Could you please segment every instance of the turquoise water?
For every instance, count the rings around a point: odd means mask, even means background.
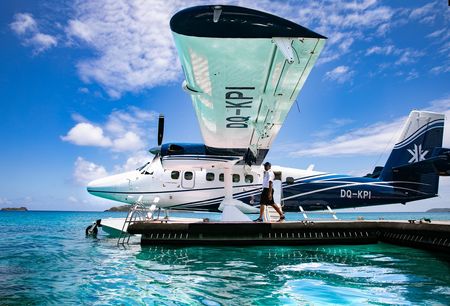
[[[404,305],[450,305],[450,258],[446,255],[385,244],[354,246],[267,247],[141,247],[135,238],[128,248],[117,248],[115,240],[101,233],[96,239],[84,237],[84,228],[94,220],[111,216],[122,217],[123,213],[53,212],[0,212],[0,304],[81,304],[108,305],[113,304],[142,305],[190,305],[194,304],[215,305],[327,305],[345,304]],[[355,214],[339,214],[342,219],[354,219],[358,216],[363,216],[367,219],[400,219],[428,217],[433,220],[450,218],[450,214],[401,214],[359,213]],[[288,219],[295,219],[299,214],[289,214]]]

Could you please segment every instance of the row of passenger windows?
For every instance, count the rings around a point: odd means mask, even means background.
[[[245,184],[246,183],[253,183],[253,179],[254,181],[253,175],[247,174],[244,177]],[[207,173],[206,174],[206,180],[209,181],[214,181],[215,179],[215,173],[209,172]],[[180,175],[180,171],[172,171],[171,173],[171,177],[174,181],[175,180],[179,179]],[[184,179],[187,180],[192,180],[193,178],[193,173],[189,171],[185,171],[187,172],[184,172]],[[240,182],[241,178],[242,177],[238,174],[233,174],[233,178],[232,179],[234,183],[236,183]],[[224,180],[224,174],[220,172],[219,177],[219,181],[223,182]]]

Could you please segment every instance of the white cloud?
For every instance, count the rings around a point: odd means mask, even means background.
[[[85,94],[88,94],[90,92],[88,88],[84,87],[82,87],[78,89],[78,92]]]
[[[33,52],[37,54],[42,52],[53,47],[57,46],[57,40],[54,36],[47,34],[41,33],[38,29],[37,23],[31,14],[27,13],[19,13],[14,16],[14,21],[10,24],[10,28],[20,37],[24,45],[33,47]]]
[[[403,126],[406,116],[389,122],[380,122],[361,128],[351,131],[329,140],[312,143],[309,147],[304,148],[291,153],[291,156],[297,157],[308,156],[342,156],[346,155],[351,156],[355,155],[362,156],[373,155],[385,153],[389,145],[393,145]],[[435,100],[430,102],[430,107],[426,108],[425,110],[445,113],[447,118],[450,116],[450,97],[446,97],[441,99]],[[446,124],[444,134],[444,146],[450,146],[450,124]]]
[[[417,61],[418,58],[423,56],[425,53],[421,51],[414,50],[408,49],[404,49],[400,51],[401,55],[399,59],[395,62],[396,65],[407,64],[413,63]]]
[[[397,48],[393,45],[388,45],[384,46],[374,46],[368,49],[365,54],[366,56],[375,55],[383,55],[387,56],[392,55],[398,57],[395,61],[395,65],[406,65],[414,63],[421,57],[425,55],[425,53],[421,51],[415,50],[408,48],[400,49],[402,48]]]
[[[408,72],[402,71],[397,71],[395,75],[399,77],[402,77],[404,80],[409,81],[415,79],[417,79],[419,76],[419,72],[414,68]]]
[[[361,1],[356,1],[343,3],[343,7],[347,9],[358,10],[364,10],[376,4],[377,1],[375,0],[365,0]]]
[[[180,80],[181,70],[169,26],[169,20],[174,13],[186,7],[210,3],[204,0],[187,3],[181,0],[167,1],[157,1],[119,0],[112,2],[106,0],[92,1],[78,0],[73,5],[73,12],[64,28],[66,38],[71,46],[77,45],[94,50],[93,55],[80,60],[76,65],[80,78],[87,83],[94,82],[100,84],[111,98],[119,98],[126,92],[137,92],[157,86]],[[324,50],[318,60],[318,65],[339,60],[345,55],[351,56],[355,54],[354,49],[362,42],[369,44],[367,55],[374,54],[398,55],[397,65],[415,63],[424,53],[406,48],[395,48],[392,44],[386,47],[370,46],[371,41],[380,44],[380,35],[384,35],[392,28],[436,15],[443,16],[442,9],[435,2],[415,9],[394,8],[374,0],[351,1],[337,0],[312,1],[303,3],[300,7],[297,2],[275,2],[267,0],[256,1],[244,0],[226,0],[225,3],[250,7],[272,13],[294,21],[328,37]],[[58,44],[56,37],[48,34],[38,35],[38,25],[31,14],[23,13],[16,15],[11,27],[15,33],[29,33],[29,37],[23,38],[24,44],[32,46],[37,54]],[[446,54],[448,47],[440,48],[442,54]],[[435,32],[431,36],[443,34]],[[350,80],[352,75],[347,74]]]
[[[388,55],[394,52],[395,48],[396,47],[392,45],[388,45],[386,46],[381,46],[383,47],[378,46],[374,46],[370,48],[366,51],[366,55],[379,54],[384,55]]]
[[[414,69],[410,71],[409,71],[406,77],[406,79],[407,81],[415,79],[419,77],[419,73]]]
[[[74,167],[74,171],[73,176],[76,183],[80,185],[85,185],[91,181],[100,178],[105,177],[109,174],[103,166],[102,166],[86,160],[81,157],[78,157],[75,162]]]
[[[377,25],[379,25],[386,21],[390,20],[393,15],[393,10],[388,7],[377,7],[379,8],[374,8],[367,10],[361,11],[357,11],[347,15],[343,20],[343,25],[350,27],[369,27],[373,28]]]
[[[338,66],[333,69],[333,70],[326,72],[325,77],[327,79],[335,81],[339,83],[344,83],[347,81],[351,80],[352,77],[354,73],[354,71],[350,70],[348,66]]]
[[[394,10],[386,6],[380,6],[374,1],[370,1],[349,3],[346,1],[314,1],[303,4],[300,8],[297,5],[296,10],[298,13],[298,20],[308,24],[317,24],[320,29],[327,35],[339,28],[345,28],[346,31],[356,31],[376,28],[380,25],[390,20],[394,14]]]
[[[385,24],[381,24],[378,28],[376,32],[377,35],[382,36],[383,36],[391,29],[392,25],[389,23],[383,23]]]
[[[331,120],[330,119],[330,123],[326,124],[320,131],[313,133],[313,136],[320,138],[328,137],[336,133],[337,129],[350,124],[354,122],[354,120],[346,118],[335,118]]]
[[[382,153],[386,147],[386,144],[390,142],[401,127],[403,119],[402,120],[389,123],[379,123],[371,125],[365,128],[358,129],[337,137],[330,141],[323,141],[314,143],[309,147],[292,153],[291,155],[296,157],[307,156],[331,156],[354,155],[370,155]]]
[[[74,121],[77,122],[89,122],[89,120],[88,120],[83,116],[77,113],[73,113],[71,116]]]
[[[415,19],[419,19],[422,23],[427,23],[435,20],[434,9],[435,4],[436,3],[432,2],[420,7],[415,9],[411,11],[410,16],[410,18]]]
[[[119,0],[112,3],[106,0],[99,1],[77,1],[74,6],[75,16],[68,21],[66,32],[69,38],[95,50],[97,56],[85,59],[77,63],[78,73],[84,82],[98,82],[112,98],[119,98],[124,92],[136,92],[181,79],[181,71],[169,26],[169,20],[174,13],[185,7],[202,4],[211,4],[207,1],[201,0],[188,4],[184,1],[131,1]],[[300,6],[294,2],[285,2],[238,0],[229,0],[224,3],[250,7],[276,14],[309,27],[313,30],[330,38],[318,63],[331,62],[350,52],[355,42],[377,35],[377,30],[383,34],[389,29],[389,24],[395,13],[394,9],[379,4],[374,0],[357,1],[351,2],[339,0],[340,1],[305,2]]]
[[[376,1],[356,1],[352,2],[344,1],[312,1],[303,3],[300,9],[294,4],[292,10],[298,14],[291,13],[289,17],[303,25],[305,25],[329,38],[322,54],[318,60],[318,65],[334,61],[349,53],[354,42],[358,42],[369,39],[376,36],[385,35],[390,28],[391,21],[396,11],[388,6],[379,5]]]
[[[354,120],[347,118],[335,118],[331,120],[331,123],[334,128],[341,127],[349,124],[354,122]]]
[[[61,137],[62,140],[70,142],[76,145],[85,146],[104,147],[116,152],[136,151],[150,145],[150,140],[155,138],[155,133],[151,133],[156,129],[150,127],[154,124],[157,114],[153,111],[145,111],[136,107],[130,107],[125,110],[114,110],[108,117],[106,122],[102,124],[97,124],[90,122],[85,118],[78,114],[72,114],[73,119],[78,122],[74,127],[70,129],[67,135]]]
[[[450,41],[447,41],[446,43],[441,46],[439,52],[442,53],[447,54],[447,58],[450,58],[449,51],[450,53]],[[450,35],[448,35],[447,38],[450,37]]]
[[[338,47],[339,49],[340,50],[345,53],[349,51],[352,44],[353,44],[354,40],[354,39],[350,37],[344,40],[340,43]]]
[[[114,173],[119,173],[134,170],[148,162],[153,158],[147,151],[141,151],[143,150],[135,152],[132,156],[128,157],[124,164],[120,165],[115,165],[114,168]]]
[[[450,72],[450,65],[448,64],[443,64],[445,65],[437,66],[434,67],[429,71],[434,74],[438,74]]]
[[[437,30],[431,33],[426,36],[428,38],[436,38],[447,32],[447,29],[443,28],[444,29]]]
[[[21,35],[25,34],[27,32],[35,32],[37,28],[37,26],[36,22],[30,13],[18,13],[14,16],[14,20],[10,25],[10,27],[16,34]]]
[[[119,151],[133,151],[142,148],[143,143],[139,136],[133,132],[126,132],[122,137],[115,139],[113,145],[113,149]]]
[[[92,146],[109,147],[113,144],[110,139],[104,135],[103,130],[101,127],[96,126],[89,123],[78,123],[69,131],[67,135],[62,137],[62,140],[70,142],[77,145],[84,146]]]
[[[78,157],[75,162],[74,165],[73,177],[74,181],[77,185],[86,186],[90,182],[96,179],[103,178],[117,173],[121,173],[137,169],[139,167],[152,160],[153,156],[149,153],[145,151],[142,150],[134,152],[131,156],[129,156],[123,164],[115,164],[110,172],[104,166],[87,160],[82,157]],[[73,196],[69,196],[68,200],[73,203],[78,203],[81,201],[79,199]],[[0,199],[0,205],[3,204]]]
[[[28,41],[29,44],[35,47],[35,52],[39,53],[53,47],[57,46],[57,42],[56,38],[50,35],[41,33],[35,33]]]
[[[181,7],[185,5],[182,1],[128,1],[121,0],[113,3],[108,1],[78,1],[74,7],[77,17],[69,21],[66,31],[71,38],[80,40],[96,51],[96,57],[80,61],[77,65],[79,76],[86,82],[97,82],[102,85],[111,97],[118,98],[125,92],[135,92],[180,79],[181,71],[169,26],[170,17]]]
[[[92,40],[94,36],[94,32],[90,26],[89,25],[78,20],[69,20],[66,30],[66,32],[69,36],[70,37],[74,37],[82,40],[86,42],[92,42]]]
[[[103,165],[95,164],[79,156],[75,162],[73,177],[76,183],[83,186],[95,179],[105,177],[111,174],[133,170],[154,158],[146,151],[151,139],[156,138],[151,131],[156,129],[150,127],[157,117],[157,113],[150,111],[144,111],[136,107],[130,107],[125,110],[116,110],[109,114],[106,121],[102,124],[95,124],[90,122],[85,118],[78,114],[72,114],[73,119],[78,122],[62,139],[77,145],[90,146],[98,146],[107,148],[114,152],[131,152],[131,156],[129,156],[123,164],[117,163],[109,172]],[[119,158],[118,155],[113,158]]]

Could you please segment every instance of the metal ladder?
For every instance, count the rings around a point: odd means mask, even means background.
[[[129,225],[137,221],[142,221],[148,218],[148,215],[149,209],[145,207],[145,206],[142,202],[142,196],[140,196],[138,200],[131,206],[126,217],[119,237],[117,243],[118,247],[120,245],[128,244],[131,236],[131,234],[129,234],[127,230]]]

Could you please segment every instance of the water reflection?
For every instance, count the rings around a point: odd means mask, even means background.
[[[225,304],[260,303],[299,303],[336,304],[359,303],[384,303],[407,304],[412,301],[425,300],[443,302],[448,296],[437,297],[430,292],[434,290],[444,291],[439,286],[449,289],[450,278],[447,274],[433,273],[441,269],[448,269],[448,264],[438,259],[430,259],[434,261],[423,270],[420,263],[421,258],[430,260],[429,255],[423,251],[380,244],[371,246],[293,247],[259,247],[243,248],[217,247],[213,248],[199,247],[184,248],[144,247],[136,255],[136,265],[142,276],[146,275],[163,287],[170,287],[177,296],[177,302],[196,302]]]

